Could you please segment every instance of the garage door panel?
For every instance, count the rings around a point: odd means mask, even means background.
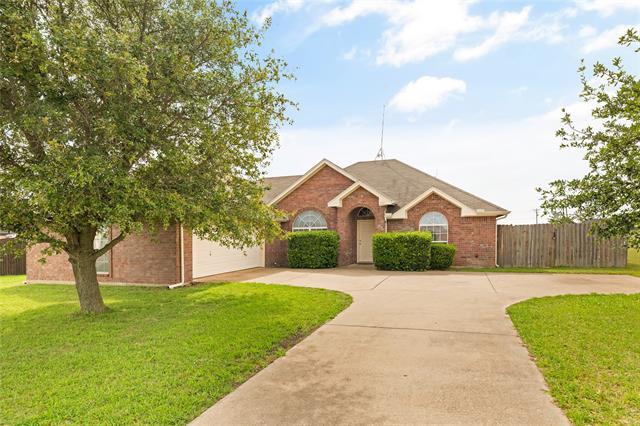
[[[194,236],[193,243],[193,276],[196,278],[223,273],[256,267],[264,266],[264,261],[263,246],[252,247],[242,250],[228,248],[209,240],[204,240]]]

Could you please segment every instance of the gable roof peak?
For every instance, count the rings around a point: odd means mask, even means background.
[[[399,210],[395,213],[402,214],[413,205],[431,194],[439,195],[449,200],[463,209],[463,216],[499,216],[509,214],[507,210],[422,171],[397,159],[374,160],[357,162],[343,168],[338,166],[324,157],[303,175],[273,178],[266,180],[274,187],[265,201],[271,204],[275,204],[285,197],[291,192],[326,166],[331,168],[351,180],[353,184],[330,202],[330,206],[339,206],[342,198],[361,186],[370,192],[379,197],[381,205],[395,205]]]
[[[476,212],[507,214],[508,211],[475,195],[461,189],[410,165],[396,159],[367,161],[354,163],[344,169],[382,192],[390,195],[397,203],[399,207],[405,206],[430,193],[431,188],[436,188],[438,192],[446,194]]]

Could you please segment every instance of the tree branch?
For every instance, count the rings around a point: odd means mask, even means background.
[[[120,234],[115,238],[110,241],[102,248],[95,251],[94,252],[94,256],[96,259],[106,253],[125,238],[127,234],[124,232],[120,232]]]

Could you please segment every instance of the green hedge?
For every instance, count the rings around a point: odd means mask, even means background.
[[[293,268],[329,268],[336,267],[338,263],[339,237],[335,231],[299,231],[288,233],[288,258],[289,266]]]
[[[376,268],[382,270],[415,271],[422,271],[428,269],[430,261],[430,247],[432,238],[430,232],[419,231],[409,232],[381,233],[373,235],[373,258]]]
[[[456,246],[452,244],[440,243],[435,243],[431,245],[431,250],[430,269],[437,269],[441,270],[448,269],[453,263],[456,251]]]

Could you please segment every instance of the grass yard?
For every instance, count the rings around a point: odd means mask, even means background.
[[[174,290],[134,287],[102,287],[105,302],[114,311],[100,316],[80,315],[74,287],[63,285],[19,285],[23,277],[0,277],[0,380],[2,391],[0,398],[0,424],[185,424],[277,357],[282,356],[287,348],[351,304],[351,296],[326,290],[270,285],[233,283],[201,285]]]
[[[511,306],[507,310],[520,335],[533,355],[549,386],[552,396],[574,424],[617,424],[640,425],[640,294],[630,295],[591,295],[550,297],[531,299]]]
[[[566,267],[542,268],[529,268],[521,267],[505,268],[501,267],[495,268],[450,268],[458,272],[494,272],[517,273],[556,273],[579,274],[596,274],[619,275],[628,275],[640,277],[640,251],[629,249],[628,256],[627,267],[623,268],[588,268]]]

